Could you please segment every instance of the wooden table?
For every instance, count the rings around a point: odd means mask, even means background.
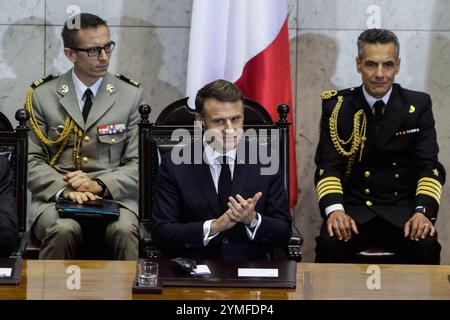
[[[346,264],[322,264],[304,263],[298,264],[296,289],[232,288],[211,288],[165,287],[162,294],[132,294],[131,289],[132,281],[135,275],[136,262],[132,261],[50,261],[29,260],[23,262],[22,279],[20,286],[0,286],[0,299],[149,299],[178,300],[205,299],[224,300],[228,299],[287,300],[318,299],[450,299],[450,284],[448,278],[450,274],[450,266],[379,265],[381,289],[368,289],[367,282],[376,286],[377,282],[370,278],[373,272],[367,273],[368,265]],[[71,266],[78,266],[81,273],[80,289],[68,289],[67,284],[68,279],[72,274],[66,273]]]

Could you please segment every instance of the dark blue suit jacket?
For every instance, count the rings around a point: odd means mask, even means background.
[[[275,247],[286,247],[291,234],[292,217],[289,212],[287,198],[283,185],[282,175],[278,174],[269,176],[260,174],[261,165],[236,163],[234,169],[231,196],[239,194],[245,198],[253,197],[258,191],[262,192],[262,196],[257,203],[256,210],[262,217],[262,221],[256,233],[254,241],[250,240],[242,223],[238,223],[231,229],[221,233],[211,240],[206,247],[203,243],[203,225],[206,220],[214,219],[222,215],[210,170],[208,164],[184,164],[176,165],[172,162],[168,151],[163,157],[158,172],[155,197],[152,213],[153,220],[152,237],[157,247],[162,251],[165,256],[172,257],[180,256],[203,259],[249,260],[266,258],[266,251]]]
[[[15,199],[11,185],[11,172],[8,159],[4,156],[0,156],[0,228],[0,256],[8,256],[14,248],[17,242],[17,212]]]

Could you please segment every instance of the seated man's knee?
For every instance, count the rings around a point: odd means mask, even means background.
[[[129,221],[123,222],[125,221],[114,221],[116,222],[112,222],[107,226],[106,231],[106,236],[109,237],[113,238],[118,237],[122,238],[131,237],[137,237],[138,235],[138,228],[137,224],[134,223]]]
[[[80,224],[76,221],[72,219],[57,219],[52,227],[47,230],[47,233],[51,233],[57,238],[62,240],[67,239],[81,239],[82,235],[82,230]]]
[[[418,241],[408,239],[407,252],[406,252],[409,256],[408,263],[419,264],[440,264],[440,255],[441,247],[436,237],[427,237],[426,239],[422,239]]]

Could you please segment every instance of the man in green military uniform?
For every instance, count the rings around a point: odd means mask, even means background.
[[[340,91],[327,91],[322,94],[323,104],[320,139],[315,158],[316,164],[315,183],[321,214],[325,221],[317,241],[316,262],[354,262],[356,252],[370,245],[378,245],[396,251],[401,263],[438,264],[440,260],[440,249],[434,225],[437,215],[443,185],[445,181],[445,170],[438,160],[438,149],[431,100],[428,94],[405,89],[393,82],[400,69],[399,46],[397,38],[390,30],[372,29],[363,32],[358,39],[358,56],[356,60],[357,71],[362,75],[362,86]]]
[[[110,39],[110,33],[105,21],[95,15],[84,13],[79,15],[80,29],[69,29],[66,23],[62,32],[65,56],[73,63],[73,68],[60,77],[50,76],[35,82],[28,91],[26,106],[31,114],[30,124],[33,130],[29,140],[29,188],[32,193],[32,209],[29,215],[32,231],[41,244],[40,259],[74,259],[85,235],[79,222],[72,219],[60,218],[55,207],[55,201],[60,197],[80,203],[101,198],[108,198],[119,202],[121,206],[119,219],[106,225],[104,239],[114,259],[136,259],[138,255],[138,189],[138,107],[143,101],[143,92],[138,83],[121,76],[114,76],[107,72],[111,54],[116,44]]]

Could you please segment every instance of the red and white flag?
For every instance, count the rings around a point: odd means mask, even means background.
[[[290,105],[289,121],[293,122],[293,109],[291,89],[289,43],[286,0],[194,0],[192,13],[187,80],[187,96],[191,97],[189,103],[194,108],[194,99],[197,92],[202,86],[217,79],[224,79],[236,83],[246,97],[256,101],[265,107],[275,121],[278,119],[277,106],[283,103]],[[297,179],[296,170],[294,128],[292,124],[290,131],[290,202],[291,208],[295,205],[297,198]]]

